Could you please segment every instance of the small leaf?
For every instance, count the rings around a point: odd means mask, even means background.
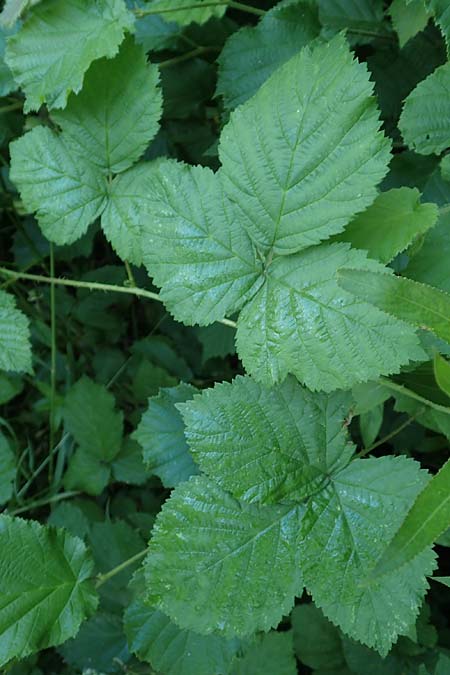
[[[135,600],[127,609],[124,617],[125,629],[130,650],[142,660],[151,664],[153,668],[165,675],[210,675],[214,673],[228,673],[232,662],[240,646],[238,639],[226,640],[219,635],[212,634],[205,636],[189,631],[180,629],[162,612],[145,604],[140,600]]]
[[[11,179],[18,187],[26,209],[32,212],[36,211],[39,224],[44,234],[49,240],[61,245],[74,242],[87,231],[88,227],[103,210],[106,193],[106,183],[99,169],[91,164],[88,159],[75,154],[65,143],[62,136],[58,136],[47,127],[40,126],[33,129],[10,145],[11,161]]]
[[[258,506],[237,501],[206,477],[199,476],[179,485],[165,504],[157,518],[148,555],[145,562],[145,571],[149,602],[168,614],[180,627],[204,634],[219,630],[226,637],[250,635],[257,630],[266,630],[278,624],[284,614],[291,609],[295,596],[301,594],[302,582],[295,542],[299,531],[300,511],[299,506]]]
[[[435,576],[431,578],[436,581],[437,581],[450,588],[450,576],[444,577]]]
[[[380,576],[401,568],[414,559],[426,548],[432,544],[450,525],[450,460],[448,460],[441,469],[432,479],[419,495],[394,538],[378,562],[373,572],[374,576]]]
[[[418,251],[415,251],[408,264],[406,271],[407,276],[417,281],[434,286],[450,293],[450,275],[448,272],[448,265],[450,258],[450,213],[443,212],[440,216],[437,224],[426,234],[424,242]]]
[[[163,18],[177,23],[182,26],[195,22],[200,24],[204,23],[213,16],[220,17],[225,13],[226,8],[226,4],[217,4],[211,3],[211,0],[198,0],[194,3],[190,0],[176,0],[176,5],[173,0],[151,0],[145,5],[156,14],[160,13]],[[201,7],[204,3],[205,7]]]
[[[93,563],[82,541],[64,531],[42,526],[36,522],[0,515],[0,665],[4,665],[13,658],[23,658],[33,653],[62,643],[76,634],[82,621],[96,610],[97,598],[92,581]]]
[[[197,472],[197,468],[189,451],[184,435],[184,425],[180,414],[176,408],[176,404],[187,401],[193,397],[197,390],[189,384],[180,383],[177,387],[161,389],[158,395],[149,399],[148,408],[144,413],[133,437],[141,446],[143,450],[143,458],[149,472],[158,476],[165,487],[174,487]]]
[[[297,675],[297,666],[294,653],[293,644],[293,636],[292,631],[286,632],[277,632],[273,631],[264,635],[258,636],[254,642],[246,649],[244,655],[236,660],[233,667],[230,672],[230,675],[260,675],[263,673],[276,673],[276,675]]]
[[[436,223],[438,215],[437,205],[430,203],[421,204],[419,190],[403,187],[383,192],[377,197],[371,206],[353,220],[338,239],[350,242],[354,247],[367,250],[370,257],[377,259],[384,263],[391,261],[395,256],[406,248],[418,235],[423,234]]]
[[[388,10],[391,17],[394,28],[398,35],[400,48],[402,48],[409,40],[426,27],[430,17],[423,0],[413,0],[409,2],[406,0],[394,0]]]
[[[338,280],[339,286],[357,297],[394,316],[415,326],[429,330],[442,339],[450,343],[450,295],[433,287],[418,283],[406,278],[388,274],[377,274],[377,272],[348,269],[339,270]]]
[[[145,483],[149,476],[144,466],[141,447],[137,442],[128,437],[123,444],[121,449],[112,462],[112,472],[115,480],[129,484],[136,485],[141,485]]]
[[[446,395],[450,397],[450,362],[443,358],[440,354],[436,353],[433,364],[434,366],[434,374],[436,381],[440,388]]]
[[[141,46],[134,44],[131,38],[123,43],[117,56],[113,59],[104,58],[93,63],[86,75],[81,93],[70,95],[66,108],[62,111],[55,111],[52,116],[56,123],[61,127],[66,145],[79,155],[88,157],[92,163],[106,172],[119,173],[130,167],[140,157],[150,141],[156,134],[162,106],[161,94],[158,85],[159,78],[157,66],[151,64],[147,64],[145,54]]]
[[[0,369],[7,371],[14,371],[32,373],[32,355],[31,351],[29,321],[26,316],[16,306],[14,296],[8,294],[4,291],[0,289]]]
[[[317,670],[323,669],[326,671],[345,667],[345,661],[339,629],[332,624],[313,603],[297,605],[292,611],[291,620],[294,637],[294,646],[298,657],[301,662],[312,669]]]
[[[378,404],[368,411],[360,414],[359,421],[360,429],[363,442],[364,448],[368,448],[373,444],[379,433],[382,425],[383,419],[384,408],[383,404]]]
[[[16,475],[16,459],[6,436],[0,430],[0,505],[2,505],[9,501],[13,493],[13,485]]]
[[[449,146],[450,130],[450,62],[438,68],[424,80],[419,83],[406,99],[399,123],[399,127],[406,144],[412,149],[422,154],[440,153]]]
[[[110,58],[116,54],[124,35],[124,31],[131,29],[133,22],[133,17],[128,11],[123,0],[98,0],[94,3],[86,4],[85,0],[65,0],[59,3],[46,0],[31,10],[23,26],[8,42],[6,54],[6,61],[12,71],[16,81],[26,94],[25,112],[36,110],[45,102],[49,108],[64,108],[70,91],[79,92],[82,86],[84,75],[92,61],[106,56]]]

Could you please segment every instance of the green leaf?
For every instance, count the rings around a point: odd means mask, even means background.
[[[427,7],[433,14],[434,18],[442,33],[447,47],[447,53],[450,54],[450,9],[447,0],[426,0]]]
[[[391,17],[394,28],[398,35],[400,47],[403,47],[409,40],[426,27],[429,19],[429,15],[423,0],[412,0],[410,3],[405,0],[394,0],[389,9],[389,13]]]
[[[11,179],[18,187],[26,209],[31,212],[36,211],[40,227],[49,240],[61,245],[72,243],[87,231],[88,227],[103,210],[106,193],[106,183],[99,169],[91,164],[89,160],[74,153],[66,144],[62,136],[58,136],[47,127],[37,127],[14,142],[10,145],[11,161]]]
[[[74,668],[84,672],[87,670],[92,673],[92,669],[101,673],[118,673],[123,672],[123,667],[130,659],[125,636],[123,630],[122,622],[119,617],[102,612],[89,619],[84,625],[76,637],[66,643],[58,650],[63,657],[65,662]]]
[[[450,259],[450,213],[442,213],[437,224],[427,233],[424,243],[418,251],[414,253],[410,261],[406,270],[407,276],[417,281],[434,286],[450,293],[450,276],[448,273],[448,262]]]
[[[4,60],[4,56],[6,45],[6,37],[11,34],[11,31],[0,27],[0,96],[6,96],[17,88],[10,70]]]
[[[157,671],[169,675],[210,675],[214,673],[228,673],[232,662],[240,645],[237,639],[225,640],[222,636],[213,634],[205,636],[189,631],[178,628],[164,613],[145,604],[139,599],[133,602],[126,610],[124,618],[125,629],[130,650],[138,656],[141,660],[149,662]]]
[[[427,474],[419,469],[419,464],[403,457],[383,457],[356,460],[332,477],[330,485],[310,499],[302,523],[303,536],[300,546],[301,559],[300,564],[308,591],[327,617],[347,634],[386,655],[398,635],[406,632],[417,615],[428,586],[424,577],[435,567],[433,551],[425,551],[401,571],[395,571],[379,580],[370,577],[377,561],[405,517],[413,501],[427,481]]]
[[[198,0],[194,3],[190,0],[176,0],[176,4],[173,0],[152,0],[146,3],[146,8],[168,20],[175,22],[183,27],[193,22],[201,24],[206,22],[212,17],[222,17],[226,9],[226,4],[216,4],[216,6],[209,0]],[[201,6],[205,3],[205,7]]]
[[[298,52],[301,48],[318,36],[320,29],[316,11],[309,5],[300,1],[284,6],[276,6],[266,14],[255,27],[245,26],[229,37],[218,59],[219,67],[216,94],[222,95],[226,109],[233,109],[250,98],[277,68]]]
[[[434,375],[437,383],[442,391],[450,397],[450,362],[443,358],[440,354],[436,353],[434,359],[433,366],[434,364]]]
[[[143,462],[142,451],[140,445],[131,438],[127,438],[118,454],[114,459],[112,463],[112,471],[115,480],[129,484],[136,485],[141,485],[145,483],[149,476]]]
[[[102,228],[106,237],[121,258],[139,266],[142,262],[142,234],[146,217],[146,202],[148,198],[148,184],[149,178],[154,172],[153,164],[141,163],[115,178],[108,188],[108,200],[104,211],[101,217]]]
[[[301,594],[302,584],[295,541],[299,530],[300,510],[298,506],[258,506],[237,501],[206,477],[194,477],[176,488],[158,515],[152,537],[152,543],[145,564],[145,571],[149,602],[168,614],[180,627],[203,633],[222,631],[225,637],[249,635],[257,630],[266,630],[277,625],[283,615],[291,609],[295,596]]]
[[[76,634],[82,621],[96,610],[97,598],[92,581],[93,563],[82,541],[61,530],[42,526],[36,522],[0,515],[0,665],[4,665],[13,658],[21,658],[48,647],[60,644]]]
[[[374,261],[366,259],[362,251],[351,250],[347,244],[335,244],[312,247],[294,256],[276,257],[267,269],[265,283],[252,300],[240,313],[236,338],[238,352],[247,371],[266,386],[282,380],[291,372],[310,389],[330,391],[339,388],[347,388],[358,382],[366,381],[381,375],[395,372],[409,360],[425,358],[425,354],[419,346],[417,338],[411,328],[358,300],[337,285],[336,274],[339,268],[351,265],[359,268],[357,274],[362,274],[364,269],[385,270]]]
[[[450,461],[449,459],[418,496],[415,502],[389,546],[384,552],[373,572],[374,576],[382,576],[402,568],[406,564],[415,559],[425,549],[432,544],[450,525]]]
[[[351,404],[351,396],[345,393],[325,394],[314,394],[299,385],[292,376],[281,385],[270,389],[264,389],[249,377],[238,377],[231,383],[222,383],[195,396],[192,401],[176,406],[181,410],[186,426],[185,434],[194,457],[201,469],[237,498],[250,502],[273,503],[299,502],[328,484],[330,474],[348,463],[355,449],[349,439],[345,423]]]
[[[62,3],[51,0],[44,0],[31,11],[22,28],[8,41],[6,60],[16,80],[26,95],[25,112],[36,110],[45,102],[49,108],[64,108],[70,91],[79,92],[82,86],[84,75],[91,62],[102,57],[112,58],[116,53],[126,30],[130,30],[134,21],[123,0],[98,0],[94,3],[86,4],[85,0],[66,0]]]
[[[304,49],[277,70],[252,99],[233,112],[221,135],[219,151],[227,196],[237,205],[240,220],[258,246],[266,251],[273,249],[276,253],[287,254],[318,243],[331,235],[341,231],[354,215],[368,206],[376,196],[375,187],[385,174],[390,155],[390,143],[379,130],[380,122],[367,67],[355,61],[343,37],[339,36],[327,44]]]
[[[350,269],[344,269],[339,272],[339,286],[355,296],[400,319],[418,327],[429,330],[442,339],[450,343],[450,295],[433,287],[418,283],[406,278],[388,274],[379,274],[375,272]]]
[[[260,675],[263,673],[276,673],[276,675],[297,675],[297,667],[293,647],[293,635],[291,631],[287,632],[275,632],[273,631],[265,635],[258,636],[255,641],[246,650],[244,656],[236,660],[234,666],[231,670],[231,675]]]
[[[361,414],[359,419],[360,431],[364,446],[364,448],[368,448],[373,444],[379,433],[383,422],[384,404],[379,404],[368,411]]]
[[[403,187],[381,193],[367,210],[357,216],[349,224],[338,239],[350,242],[354,247],[367,250],[370,257],[377,259],[384,263],[388,263],[420,235],[425,233],[428,229],[434,225],[438,217],[438,207],[432,203],[421,204],[419,191],[414,188]]]
[[[13,494],[13,486],[16,476],[16,458],[11,448],[7,438],[0,430],[0,505],[7,503]]]
[[[162,99],[158,84],[159,78],[157,66],[147,63],[143,48],[135,44],[130,37],[123,43],[117,56],[112,60],[104,58],[93,63],[86,75],[81,92],[76,95],[72,94],[69,98],[67,106],[63,111],[55,111],[52,116],[63,132],[65,143],[78,155],[88,157],[91,162],[107,173],[119,173],[133,165],[139,158],[158,129],[162,106]]]
[[[101,494],[110,481],[111,475],[111,468],[109,463],[104,462],[98,457],[92,454],[90,447],[79,447],[69,461],[68,467],[64,476],[64,487],[68,490],[82,490],[88,494],[95,496]]]
[[[450,62],[438,68],[424,80],[419,83],[406,99],[399,123],[399,127],[406,144],[417,152],[423,154],[440,153],[448,147],[450,135]]]
[[[168,160],[158,166],[147,186],[146,212],[143,216],[143,257],[144,263],[156,284],[162,288],[161,297],[175,318],[190,325],[195,324],[206,325],[238,309],[261,283],[259,276],[261,265],[257,260],[255,251],[249,239],[237,222],[233,207],[225,198],[219,178],[207,167],[191,167]]]
[[[434,576],[433,579],[434,580],[439,582],[450,588],[450,576],[448,577],[442,577]]]
[[[149,399],[148,407],[142,416],[140,423],[132,437],[142,446],[144,461],[149,472],[158,476],[165,487],[174,487],[197,472],[197,468],[189,451],[184,435],[184,425],[180,414],[176,408],[176,404],[187,401],[193,397],[197,390],[189,384],[181,383],[175,387],[161,389],[158,395]]]
[[[385,32],[382,25],[383,13],[383,4],[382,0],[338,0],[316,0],[319,7],[319,18],[321,23],[325,28],[325,35],[328,36],[337,32],[348,29],[349,38],[362,40],[361,36],[368,35],[369,39]],[[368,41],[366,36],[365,41]]]
[[[321,610],[313,604],[302,604],[294,607],[291,616],[291,621],[293,630],[295,651],[300,661],[312,669],[318,669],[330,670],[346,667],[339,630],[325,618]]]
[[[12,26],[22,15],[25,11],[34,5],[38,4],[42,0],[5,0],[4,6],[0,15],[0,24],[4,26]]]
[[[32,373],[32,355],[31,351],[29,321],[26,316],[16,306],[14,296],[8,294],[4,291],[0,289],[0,370]]]

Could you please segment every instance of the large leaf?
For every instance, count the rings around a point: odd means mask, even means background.
[[[218,59],[219,67],[216,93],[223,96],[226,108],[232,109],[249,99],[278,67],[285,62],[319,34],[320,27],[317,18],[317,14],[311,6],[301,1],[284,6],[276,6],[265,14],[256,27],[245,26],[228,39]]]
[[[384,575],[400,569],[415,558],[425,549],[436,541],[440,535],[450,527],[450,460],[448,460],[441,469],[433,478],[419,495],[398,531],[388,547],[384,552],[374,571],[374,576]]]
[[[57,135],[48,128],[40,126],[10,144],[11,162],[11,178],[18,186],[25,206],[30,212],[37,211],[38,221],[43,232],[48,239],[58,244],[67,244],[76,241],[102,211],[106,194],[106,183],[100,170],[92,165],[87,159],[76,154],[67,146],[62,137]]]
[[[400,119],[399,126],[406,144],[417,152],[424,154],[439,153],[449,146],[450,138],[450,62],[439,67],[413,90],[406,99],[403,111]]]
[[[112,60],[104,58],[94,63],[87,73],[81,92],[77,95],[72,94],[69,98],[67,107],[62,111],[53,112],[53,118],[62,129],[66,145],[72,148],[79,155],[89,157],[91,162],[108,173],[118,173],[130,167],[141,155],[158,130],[158,122],[161,112],[162,102],[158,82],[159,77],[157,67],[146,63],[145,54],[141,46],[134,44],[130,38],[124,42],[117,56]]]
[[[402,187],[381,193],[367,210],[357,216],[346,228],[340,239],[350,242],[354,247],[367,250],[370,256],[386,263],[392,260],[395,256],[406,248],[418,235],[423,234],[436,223],[438,215],[438,207],[432,203],[421,203],[419,190],[406,187]]]
[[[93,563],[82,541],[64,531],[42,526],[36,522],[0,516],[0,665],[5,665],[11,658],[22,658],[36,651],[60,644],[76,634],[82,621],[96,609],[97,598],[92,581]]]
[[[292,376],[278,387],[264,389],[251,378],[238,377],[231,383],[218,384],[198,395],[190,402],[177,406],[182,412],[186,425],[186,436],[194,456],[201,469],[240,499],[251,502],[274,503],[298,502],[319,490],[329,481],[329,474],[348,463],[354,450],[344,423],[351,406],[351,396],[345,393],[325,394],[314,394],[301,387]]]
[[[140,600],[135,600],[126,610],[124,618],[124,625],[130,650],[138,656],[141,660],[149,662],[157,671],[168,675],[210,675],[214,673],[228,673],[232,662],[240,645],[237,639],[226,640],[219,635],[210,635],[206,636],[180,629],[163,613],[145,604]]]
[[[339,272],[339,285],[345,290],[402,320],[424,329],[429,330],[442,339],[450,343],[450,295],[433,287],[418,283],[404,277],[352,269],[344,269]]]
[[[158,166],[147,186],[146,217],[143,223],[143,257],[144,263],[157,284],[162,287],[161,296],[169,309],[177,319],[189,324],[206,325],[238,309],[261,282],[258,278],[261,267],[249,238],[236,221],[231,204],[227,203],[218,177],[205,167],[193,167],[169,161]]]
[[[4,504],[9,500],[13,493],[13,485],[16,475],[16,458],[11,448],[8,439],[0,429],[0,505]]]
[[[325,45],[304,49],[277,70],[252,99],[232,113],[229,122],[222,132],[219,151],[227,195],[238,206],[241,222],[259,247],[284,254],[291,253],[314,244],[341,230],[354,215],[369,205],[376,196],[375,187],[386,173],[391,146],[379,129],[380,123],[367,67],[354,61],[343,37],[339,36]]]
[[[4,291],[0,289],[0,369],[5,371],[32,372],[32,355],[31,351],[29,323],[27,318],[16,306],[14,296],[8,294]]]
[[[375,378],[380,374],[398,372],[400,365],[411,359],[424,359],[425,355],[413,331],[405,324],[377,311],[368,304],[355,299],[350,293],[340,290],[336,280],[336,272],[342,267],[354,266],[361,275],[364,269],[384,270],[374,261],[366,260],[364,252],[349,249],[348,243],[312,247],[293,256],[276,257],[267,269],[265,283],[252,300],[240,313],[237,332],[237,345],[239,354],[247,371],[264,384],[271,384],[282,380],[290,372],[311,389],[330,391],[337,388],[347,388],[353,384]]]
[[[178,403],[185,402],[193,397],[197,390],[189,384],[180,383],[177,387],[161,389],[158,395],[149,399],[147,410],[143,413],[140,423],[133,436],[142,447],[144,461],[149,472],[159,476],[165,487],[173,487],[197,472],[197,468],[188,449],[184,434],[184,425],[180,414],[174,406]]]
[[[44,102],[51,108],[64,108],[70,91],[78,92],[82,87],[84,75],[92,61],[105,56],[110,58],[116,54],[124,35],[124,31],[130,29],[133,23],[133,17],[128,11],[123,0],[98,0],[94,3],[83,0],[45,0],[31,10],[22,28],[8,42],[6,53],[6,60],[17,82],[26,94],[25,112],[38,109]]]
[[[195,477],[178,486],[159,513],[153,533],[150,551],[145,563],[145,570],[149,602],[168,614],[181,627],[204,633],[221,630],[226,637],[248,635],[258,630],[266,630],[277,625],[283,615],[292,607],[295,595],[301,594],[302,586],[296,543],[300,522],[300,510],[298,506],[260,506],[239,502],[206,477]]]
[[[400,572],[394,572],[380,580],[370,578],[370,573],[404,518],[414,499],[426,483],[427,474],[420,471],[418,464],[403,457],[384,457],[375,459],[357,460],[333,476],[331,484],[324,490],[311,498],[303,520],[303,539],[300,545],[302,570],[305,578],[305,585],[324,614],[350,636],[386,655],[398,635],[407,632],[417,615],[428,585],[424,576],[434,569],[434,555],[427,550]]]

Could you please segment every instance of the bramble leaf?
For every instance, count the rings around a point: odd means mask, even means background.
[[[159,76],[157,66],[147,63],[143,48],[128,38],[121,46],[118,54],[113,60],[104,58],[93,63],[85,77],[83,87],[80,93],[70,95],[65,110],[53,112],[52,117],[61,128],[66,145],[78,155],[89,157],[90,161],[107,173],[119,173],[130,167],[139,159],[149,142],[156,134],[162,107],[161,93],[158,87]]]
[[[6,504],[13,494],[13,485],[16,475],[16,459],[7,438],[0,429],[0,505]]]
[[[370,257],[377,259],[384,263],[390,262],[395,256],[406,248],[418,235],[423,234],[434,225],[438,217],[438,207],[432,203],[421,203],[419,190],[403,187],[382,192],[368,209],[354,218],[339,237],[340,240],[351,242],[353,247],[367,250]]]
[[[225,637],[249,635],[257,630],[266,630],[277,625],[283,614],[291,609],[295,596],[301,594],[302,584],[296,544],[299,528],[301,510],[299,506],[261,506],[239,502],[206,477],[199,476],[179,485],[165,504],[157,518],[145,567],[148,601],[166,613],[181,627],[205,634],[214,631],[221,631]]]
[[[62,530],[43,526],[34,521],[27,521],[0,515],[0,665],[4,665],[13,658],[22,658],[47,647],[60,644],[77,633],[81,622],[95,611],[97,604],[97,596],[92,582],[93,562],[82,541]]]
[[[449,146],[450,138],[450,62],[438,68],[424,80],[419,83],[406,99],[399,123],[399,127],[406,144],[418,153],[425,154],[439,153]]]
[[[229,37],[218,59],[219,68],[216,95],[222,95],[226,109],[232,109],[250,98],[277,68],[298,52],[301,48],[318,36],[320,29],[316,11],[309,5],[304,2],[298,2],[283,6],[277,5],[265,15],[255,27],[244,27]]]
[[[380,131],[380,121],[367,68],[354,60],[343,37],[339,36],[327,44],[304,49],[277,70],[252,99],[234,111],[221,135],[219,151],[226,194],[237,205],[240,221],[257,245],[265,251],[287,254],[315,244],[340,231],[354,215],[368,206],[376,196],[375,187],[386,173],[390,155],[390,143]]]
[[[82,86],[84,75],[91,62],[102,57],[110,58],[115,55],[126,31],[131,29],[134,21],[123,0],[98,0],[94,3],[87,3],[83,0],[65,0],[61,2],[53,0],[44,0],[31,10],[23,26],[8,42],[6,53],[6,61],[12,71],[16,81],[26,93],[25,112],[36,110],[45,102],[49,108],[64,108],[70,91],[79,92]]]
[[[27,317],[17,308],[14,296],[8,294],[4,291],[0,289],[0,370],[32,373],[32,355],[31,351],[29,321]]]
[[[351,294],[340,289],[336,281],[336,273],[342,267],[351,265],[359,268],[357,274],[367,269],[385,270],[377,262],[365,259],[365,253],[349,248],[348,244],[335,244],[312,247],[293,256],[276,257],[267,269],[265,283],[239,315],[236,340],[239,354],[247,371],[258,380],[267,385],[281,381],[290,372],[311,389],[329,391],[372,379],[381,374],[398,372],[400,365],[409,360],[426,358],[412,329],[405,324],[375,310],[368,304],[355,299]]]
[[[25,207],[31,212],[36,210],[40,226],[45,236],[50,240],[60,245],[72,243],[87,231],[88,227],[103,210],[106,194],[106,183],[101,171],[88,160],[74,153],[65,143],[62,135],[57,135],[48,128],[41,126],[33,129],[10,145],[11,161],[11,179],[18,185]]]
[[[435,542],[450,526],[450,460],[448,460],[440,470],[425,487],[419,495],[411,509],[407,514],[398,531],[379,561],[373,572],[374,577],[383,575],[402,569],[404,565],[415,559],[423,550]]]
[[[389,13],[391,17],[394,28],[398,35],[400,48],[402,48],[409,40],[426,27],[430,17],[423,0],[413,0],[409,2],[406,0],[394,0],[389,8]]]
[[[240,308],[262,282],[259,278],[261,266],[253,246],[244,230],[237,223],[232,204],[226,201],[219,177],[206,167],[192,167],[171,161],[158,164],[147,186],[146,217],[143,221],[143,237],[142,242],[144,263],[157,285],[161,287],[161,297],[175,318],[189,324],[206,325]]]
[[[176,406],[181,410],[186,426],[185,434],[194,457],[201,469],[237,498],[248,502],[277,503],[298,502],[321,489],[329,480],[329,474],[346,465],[354,452],[354,447],[348,438],[345,421],[351,406],[351,397],[348,393],[314,394],[299,385],[292,376],[281,385],[270,389],[264,389],[251,378],[238,377],[231,383],[222,383],[195,396],[192,401]]]
[[[148,662],[159,672],[169,675],[209,675],[213,673],[227,673],[239,647],[240,643],[238,639],[226,640],[219,635],[210,635],[204,636],[193,632],[180,629],[162,612],[147,605],[138,599],[133,602],[127,609],[124,616],[124,626],[131,652],[136,653],[141,660]]]
[[[165,487],[173,487],[197,472],[197,468],[189,451],[184,435],[184,425],[180,414],[175,407],[177,403],[184,402],[192,398],[197,390],[189,384],[181,383],[175,387],[161,389],[158,395],[149,399],[147,410],[143,414],[139,425],[133,435],[134,439],[139,442],[143,450],[144,461],[149,472],[158,476]]]

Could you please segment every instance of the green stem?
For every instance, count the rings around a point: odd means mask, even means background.
[[[243,3],[232,0],[217,0],[217,1],[198,3],[193,3],[193,4],[181,7],[174,6],[169,8],[157,9],[135,9],[134,12],[138,17],[148,16],[149,15],[171,13],[179,11],[184,11],[192,9],[200,9],[210,7],[228,6],[228,7],[259,16],[264,16],[266,11]]]
[[[51,339],[51,356],[50,379],[50,401],[49,424],[49,472],[48,470],[49,484],[53,479],[54,464],[52,450],[54,446],[55,428],[55,415],[56,381],[56,312],[55,285],[52,281],[50,288]],[[55,276],[54,248],[53,243],[50,243],[50,276],[53,280]]]
[[[17,102],[1,107],[0,108],[0,114],[9,112],[20,109],[23,107],[23,102]]]
[[[410,417],[405,421],[388,434],[375,443],[369,447],[364,449],[355,455],[355,459],[361,458],[373,451],[373,450],[387,442],[396,436],[413,422],[417,419],[415,418],[424,410],[420,410],[414,415]]]
[[[108,572],[103,574],[98,575],[95,586],[98,588],[108,581],[109,579],[118,574],[123,570],[134,563],[142,558],[146,555],[148,549],[144,549],[130,558],[126,560]]]
[[[450,415],[450,407],[447,407],[427,399],[402,385],[385,378],[380,378],[379,382],[386,388],[424,404],[424,408],[431,408],[446,415]],[[420,413],[416,413],[417,416]]]
[[[124,262],[126,271],[127,273],[128,280],[131,287],[136,287],[136,283],[135,280],[130,264],[126,259]]]
[[[190,51],[178,56],[162,61],[157,64],[159,67],[161,69],[175,65],[209,52],[214,51],[218,51],[216,47],[212,46],[198,46]]]
[[[158,294],[139,287],[132,287],[120,286],[95,282],[87,282],[61,278],[50,277],[13,271],[0,266],[0,274],[6,278],[30,280],[38,283],[42,283],[66,286],[68,287],[83,288],[93,291],[102,291],[123,293],[154,300],[159,302],[163,302]],[[222,319],[218,322],[236,329],[237,323],[228,319]]]
[[[37,500],[34,501],[13,511],[8,512],[7,511],[8,515],[15,516],[42,506],[61,501],[77,496],[82,493],[78,491],[70,491],[54,495],[50,497]]]

